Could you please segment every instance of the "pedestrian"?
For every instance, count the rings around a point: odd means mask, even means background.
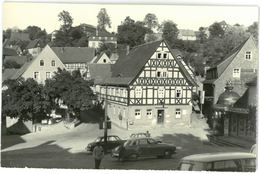
[[[93,150],[93,155],[95,162],[95,169],[99,169],[100,164],[102,159],[103,159],[104,155],[104,151],[99,141]]]
[[[148,137],[152,136],[151,135],[148,130],[146,132],[146,136]]]

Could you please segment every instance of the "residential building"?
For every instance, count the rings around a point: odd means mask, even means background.
[[[17,79],[20,77],[22,77],[26,79],[31,78],[35,79],[38,83],[40,83],[44,84],[46,79],[51,78],[54,74],[55,70],[56,72],[58,68],[64,69],[65,67],[61,60],[59,58],[47,44],[44,49],[42,51],[37,57],[32,60],[28,62],[25,62],[23,66],[10,78],[13,79]]]
[[[233,87],[231,83],[228,83],[226,87],[226,91],[220,95],[218,102],[214,106],[214,121],[219,125],[214,127],[218,128],[219,135],[225,136],[221,139],[229,139],[228,137],[235,139],[243,140],[248,143],[254,144],[256,141],[256,123],[257,117],[256,119],[257,95],[257,79],[256,76],[253,80],[246,84],[247,88],[246,92],[240,97],[236,92],[232,91]]]
[[[182,63],[181,59],[174,56],[173,52],[164,40],[151,42],[134,47],[125,57],[119,58],[112,68],[112,76],[101,81],[95,81],[96,87],[96,92],[99,96],[100,101],[104,101],[107,97],[108,105],[107,110],[108,116],[113,123],[121,127],[128,129],[133,129],[139,127],[163,126],[171,128],[173,126],[179,124],[189,125],[191,120],[192,106],[192,91],[195,86],[196,88],[196,83]]]
[[[75,70],[80,70],[80,71],[82,75],[88,72],[88,63],[94,58],[95,54],[95,50],[94,48],[82,47],[52,47],[51,49],[55,54],[62,62],[65,66],[66,70],[71,72]],[[88,78],[89,74],[85,74],[87,75],[84,77]]]
[[[112,64],[111,60],[110,59],[107,55],[107,54],[103,52],[99,54],[94,57],[90,63],[93,64]]]
[[[236,48],[229,53],[225,58],[214,66],[207,70],[206,75],[206,79],[203,83],[204,85],[203,87],[205,91],[205,101],[204,108],[205,114],[209,116],[212,115],[212,110],[210,109],[217,101],[221,93],[223,93],[225,89],[226,82],[231,81],[233,87],[233,91],[237,93],[240,97],[244,94],[247,89],[246,84],[251,80],[257,76],[258,64],[258,51],[254,40],[252,36],[251,36]]]
[[[33,58],[30,56],[6,56],[4,60],[4,63],[9,62],[15,62],[19,65],[22,66],[27,62],[31,61]]]
[[[100,44],[103,43],[110,43],[115,44],[116,47],[117,45],[117,37],[113,34],[112,34],[105,30],[99,30],[97,29],[95,34],[91,35],[88,40],[88,47],[95,48],[99,48]]]
[[[178,39],[182,40],[186,40],[193,41],[197,39],[195,31],[186,29],[181,29],[179,30]]]
[[[12,33],[11,31],[10,41],[20,41],[18,40],[25,41],[30,41],[29,34],[30,33],[19,32],[13,31]]]
[[[37,57],[41,51],[44,46],[43,42],[39,39],[36,39],[32,41],[27,45],[26,49],[27,48],[29,55],[30,53],[33,57]]]

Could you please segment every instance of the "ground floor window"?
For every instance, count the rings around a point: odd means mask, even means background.
[[[152,117],[152,109],[147,109],[147,116],[150,120]]]
[[[176,115],[174,116],[177,118],[181,118],[181,109],[177,108],[175,112]]]
[[[135,118],[137,119],[141,119],[141,110],[140,109],[136,109],[135,112]]]

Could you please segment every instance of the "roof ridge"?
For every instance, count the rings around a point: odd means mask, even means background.
[[[142,46],[148,45],[154,43],[163,41],[163,39],[160,39],[158,40],[145,43],[132,47],[132,49],[135,49]]]

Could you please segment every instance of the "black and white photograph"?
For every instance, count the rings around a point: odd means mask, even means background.
[[[255,5],[188,4],[160,3],[125,3],[51,2],[19,2],[3,1],[2,6],[2,43],[1,50],[2,54],[1,113],[1,168],[38,169],[84,169],[83,172],[94,171],[132,170],[145,171],[153,170],[158,171],[257,172],[258,99],[259,47],[258,35],[259,7]]]

